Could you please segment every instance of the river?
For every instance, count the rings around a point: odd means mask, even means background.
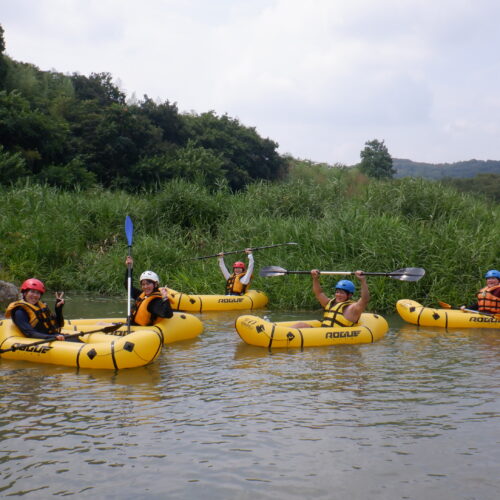
[[[498,330],[432,330],[405,324],[396,316],[387,316],[391,329],[385,338],[375,344],[270,351],[243,344],[233,327],[239,313],[203,313],[204,333],[196,339],[167,346],[154,364],[142,368],[115,372],[81,370],[0,359],[1,408],[0,423],[0,497],[47,498],[51,497],[185,499],[382,499],[497,500],[500,491],[499,398],[500,339]],[[104,317],[124,315],[125,300],[99,299],[69,294],[65,317]],[[320,312],[280,313],[267,310],[256,312],[276,320],[319,317]]]

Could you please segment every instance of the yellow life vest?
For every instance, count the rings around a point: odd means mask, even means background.
[[[131,313],[131,319],[134,324],[144,326],[152,325],[155,319],[151,313],[148,310],[149,303],[153,300],[158,298],[162,298],[160,291],[156,291],[147,296],[146,297],[143,291],[136,300],[133,309]]]
[[[477,295],[478,301],[478,311],[489,312],[495,314],[500,314],[500,297],[495,296],[492,292],[500,288],[500,285],[496,285],[492,287],[485,287],[480,290]]]
[[[59,334],[59,328],[54,319],[47,305],[40,301],[35,305],[32,304],[23,300],[19,300],[9,304],[5,313],[6,318],[11,318],[13,310],[19,307],[23,309],[28,315],[30,324],[34,329],[39,324],[43,325],[48,333],[54,335]]]
[[[243,284],[240,280],[246,273],[241,273],[237,274],[233,273],[228,279],[226,283],[226,294],[228,295],[232,294],[233,295],[240,295],[244,294],[249,287],[251,281],[247,284]]]
[[[333,297],[328,303],[325,307],[324,317],[321,326],[324,327],[329,327],[329,328],[338,326],[347,327],[354,325],[356,323],[346,319],[343,313],[345,309],[350,305],[354,303],[354,301],[350,300],[343,302],[335,303],[335,299]]]

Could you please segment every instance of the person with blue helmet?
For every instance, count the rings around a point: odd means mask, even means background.
[[[492,269],[486,272],[485,276],[486,282],[486,286],[479,290],[477,294],[477,301],[469,306],[461,306],[461,309],[469,309],[495,314],[500,314],[500,270]]]
[[[356,301],[352,299],[356,289],[354,284],[351,280],[342,279],[334,285],[335,293],[334,298],[329,298],[323,291],[319,281],[320,271],[314,268],[311,272],[313,285],[312,286],[313,291],[318,301],[324,309],[324,315],[321,327],[327,327],[352,326],[358,322],[361,315],[365,310],[370,299],[370,295],[364,272],[359,270],[354,273],[360,282],[360,298]],[[311,326],[304,322],[300,322],[292,326],[299,328],[303,328]]]

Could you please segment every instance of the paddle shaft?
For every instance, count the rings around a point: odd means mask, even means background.
[[[292,242],[286,242],[288,243],[284,243],[268,245],[264,246],[249,248],[252,252],[255,251],[265,249],[282,246],[289,245],[298,245],[298,243]],[[211,258],[216,257],[217,257],[221,254],[215,254],[211,255],[192,258],[187,260],[198,260]],[[240,250],[225,252],[221,252],[224,256],[234,254],[241,253],[245,252],[246,249],[242,249],[244,250]]]
[[[462,310],[460,311],[467,312],[482,315],[490,317],[493,317],[497,319],[500,319],[500,314],[497,314],[480,311],[475,310],[466,308],[463,309],[459,308],[455,308],[458,310]],[[449,309],[455,309],[451,305],[441,301],[438,301],[438,303],[442,308]]]
[[[389,272],[361,272],[365,276],[383,276],[402,281],[412,281],[414,282],[420,280],[425,274],[425,270],[421,268],[405,268]],[[289,271],[278,266],[266,266],[260,270],[259,274],[263,277],[268,277],[281,276],[289,274],[311,274],[311,271],[299,270],[301,271]],[[326,275],[355,275],[357,272],[349,271],[318,271],[319,274]]]
[[[402,275],[410,276],[414,275],[406,273],[388,272],[363,272],[362,274],[366,276],[404,276]],[[319,275],[351,275],[351,276],[355,275],[355,272],[349,271],[319,271]],[[311,271],[287,271],[283,274],[311,274]],[[419,274],[414,276],[420,276]]]
[[[130,263],[127,266],[127,333],[130,334],[131,320],[131,304],[132,282],[132,267]],[[128,256],[131,257],[132,253],[133,229],[133,224],[131,219],[127,214],[125,221],[125,231],[127,239],[128,245]]]

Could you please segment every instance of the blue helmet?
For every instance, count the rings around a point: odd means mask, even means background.
[[[337,289],[343,290],[349,293],[353,294],[355,291],[355,286],[352,281],[348,280],[340,280],[335,284],[334,288]]]
[[[500,279],[500,271],[496,270],[492,269],[494,270],[490,270],[485,274],[485,278],[495,278]]]

